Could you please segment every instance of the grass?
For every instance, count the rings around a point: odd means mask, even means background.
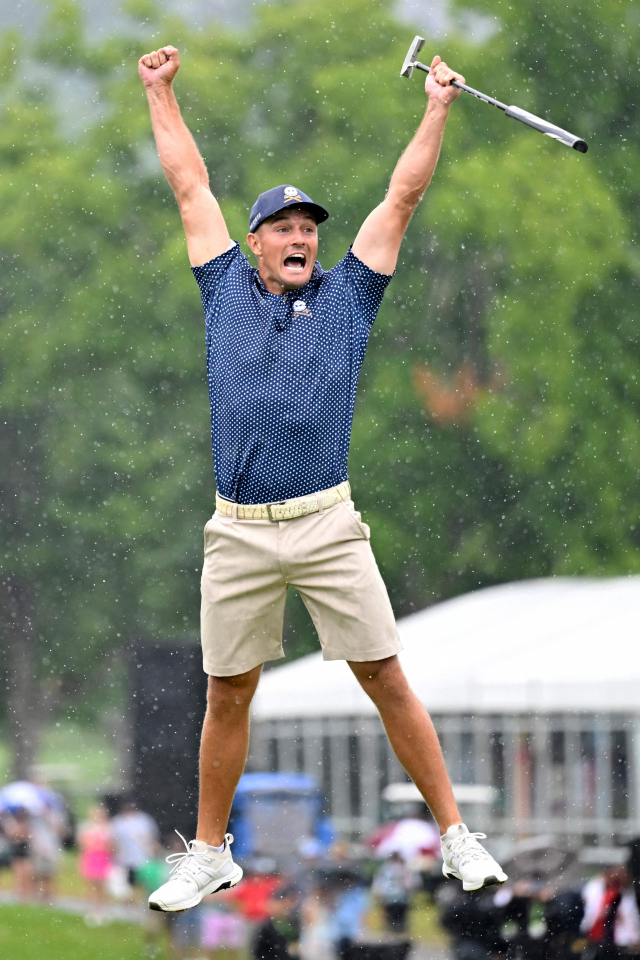
[[[37,763],[44,777],[54,789],[58,789],[69,798],[76,817],[82,817],[94,800],[117,782],[117,762],[113,741],[109,734],[98,726],[85,725],[69,721],[49,723],[41,732]],[[11,753],[5,730],[0,730],[0,787],[11,780]]]
[[[426,944],[445,945],[448,941],[438,919],[438,911],[436,907],[424,893],[418,893],[415,898],[413,907],[409,916],[409,928],[411,936],[417,941]]]
[[[78,855],[76,851],[63,851],[55,883],[54,895],[75,898],[82,898],[87,896],[87,885],[78,872]],[[1,869],[0,874],[0,891],[11,891],[13,887],[13,878],[10,869]],[[0,950],[0,958],[4,959]]]
[[[123,923],[113,923],[103,927],[89,928],[82,918],[53,910],[27,906],[0,906],[0,956],[9,960],[99,960],[141,960],[144,956],[144,932],[141,927]],[[158,960],[165,960],[165,953],[159,955]]]
[[[110,778],[114,772],[115,764],[113,744],[108,734],[98,726],[78,723],[70,721],[59,721],[47,724],[41,731],[37,763],[54,768],[61,767],[76,768],[70,771],[90,783],[101,783]],[[9,780],[11,776],[11,752],[6,730],[1,730],[0,735],[0,782]]]
[[[88,927],[82,917],[41,906],[0,906],[0,958],[8,960],[108,960],[142,960],[145,956],[145,930],[139,925],[115,922],[99,927]],[[419,894],[410,919],[411,934],[419,942],[425,944],[443,944],[445,939],[437,924],[436,910]],[[239,960],[237,951],[220,951],[214,955],[220,960]],[[375,907],[369,919],[374,930],[382,927],[380,912]],[[200,949],[194,953],[189,952],[182,956],[213,956]],[[167,960],[167,953],[163,950],[154,954],[157,960]]]
[[[145,956],[145,933],[141,926],[116,922],[100,927],[88,927],[82,917],[39,906],[0,906],[0,957],[7,960],[89,960],[142,960]],[[422,903],[412,912],[411,933],[429,943],[444,943],[442,933],[438,932],[434,924],[435,916],[433,910],[425,910],[426,904]],[[234,951],[220,951],[215,955],[222,960],[237,960],[238,954]],[[167,953],[163,950],[155,954],[156,960],[167,960]],[[201,950],[192,956],[202,956],[206,952]]]
[[[408,931],[411,938],[418,943],[424,944],[443,945],[447,943],[447,939],[439,923],[437,909],[424,893],[419,892],[414,896],[413,905],[408,916]],[[366,920],[367,928],[373,932],[378,932],[384,929],[383,911],[375,902],[368,912]]]

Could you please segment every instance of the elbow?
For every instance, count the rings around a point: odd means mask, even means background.
[[[172,184],[177,203],[181,211],[185,211],[196,203],[202,194],[203,190],[209,192],[209,186],[208,179],[199,178],[194,180],[186,179]]]
[[[182,166],[172,166],[162,163],[163,170],[167,180],[175,195],[179,206],[190,203],[203,189],[209,190],[209,182],[206,168],[199,170],[189,170]]]
[[[394,190],[390,189],[384,202],[389,205],[400,218],[410,220],[415,210],[419,204],[424,194],[424,190],[398,189]]]

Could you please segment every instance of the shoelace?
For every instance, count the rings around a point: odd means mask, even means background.
[[[487,837],[484,833],[477,832],[464,834],[456,838],[449,843],[451,853],[455,856],[459,856],[461,865],[472,859],[480,859],[489,856],[487,852],[478,841]]]
[[[193,850],[194,841],[188,841],[176,829],[176,833],[185,845],[185,852],[176,852],[166,857],[166,863],[172,864],[171,877],[176,878],[181,872],[191,874],[193,865],[194,866],[199,862],[209,862],[212,858],[211,854],[203,853],[199,853]],[[225,840],[228,845],[232,843],[234,838],[232,834],[229,833],[225,835]]]

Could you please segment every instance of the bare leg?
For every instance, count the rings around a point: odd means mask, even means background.
[[[258,683],[262,667],[258,666],[247,673],[230,677],[209,677],[207,703],[207,709],[202,732],[200,755],[200,793],[197,838],[211,845],[220,846],[223,842],[235,789],[245,766],[249,742],[249,714],[251,701]]]
[[[28,900],[32,898],[34,894],[34,882],[32,868],[30,860],[25,857],[19,857],[13,860],[13,870],[15,885],[15,891],[19,900]]]
[[[450,826],[461,822],[435,729],[427,712],[409,686],[397,656],[370,662],[349,662],[349,666],[365,691],[377,707],[390,742],[398,759],[420,791],[438,824],[442,835]]]

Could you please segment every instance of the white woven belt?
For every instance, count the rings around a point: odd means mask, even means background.
[[[328,508],[339,502],[350,499],[351,493],[349,481],[345,481],[337,486],[316,494],[275,503],[248,505],[236,504],[223,498],[216,494],[216,510],[224,516],[240,519],[268,519],[273,522],[292,519],[315,513]]]

